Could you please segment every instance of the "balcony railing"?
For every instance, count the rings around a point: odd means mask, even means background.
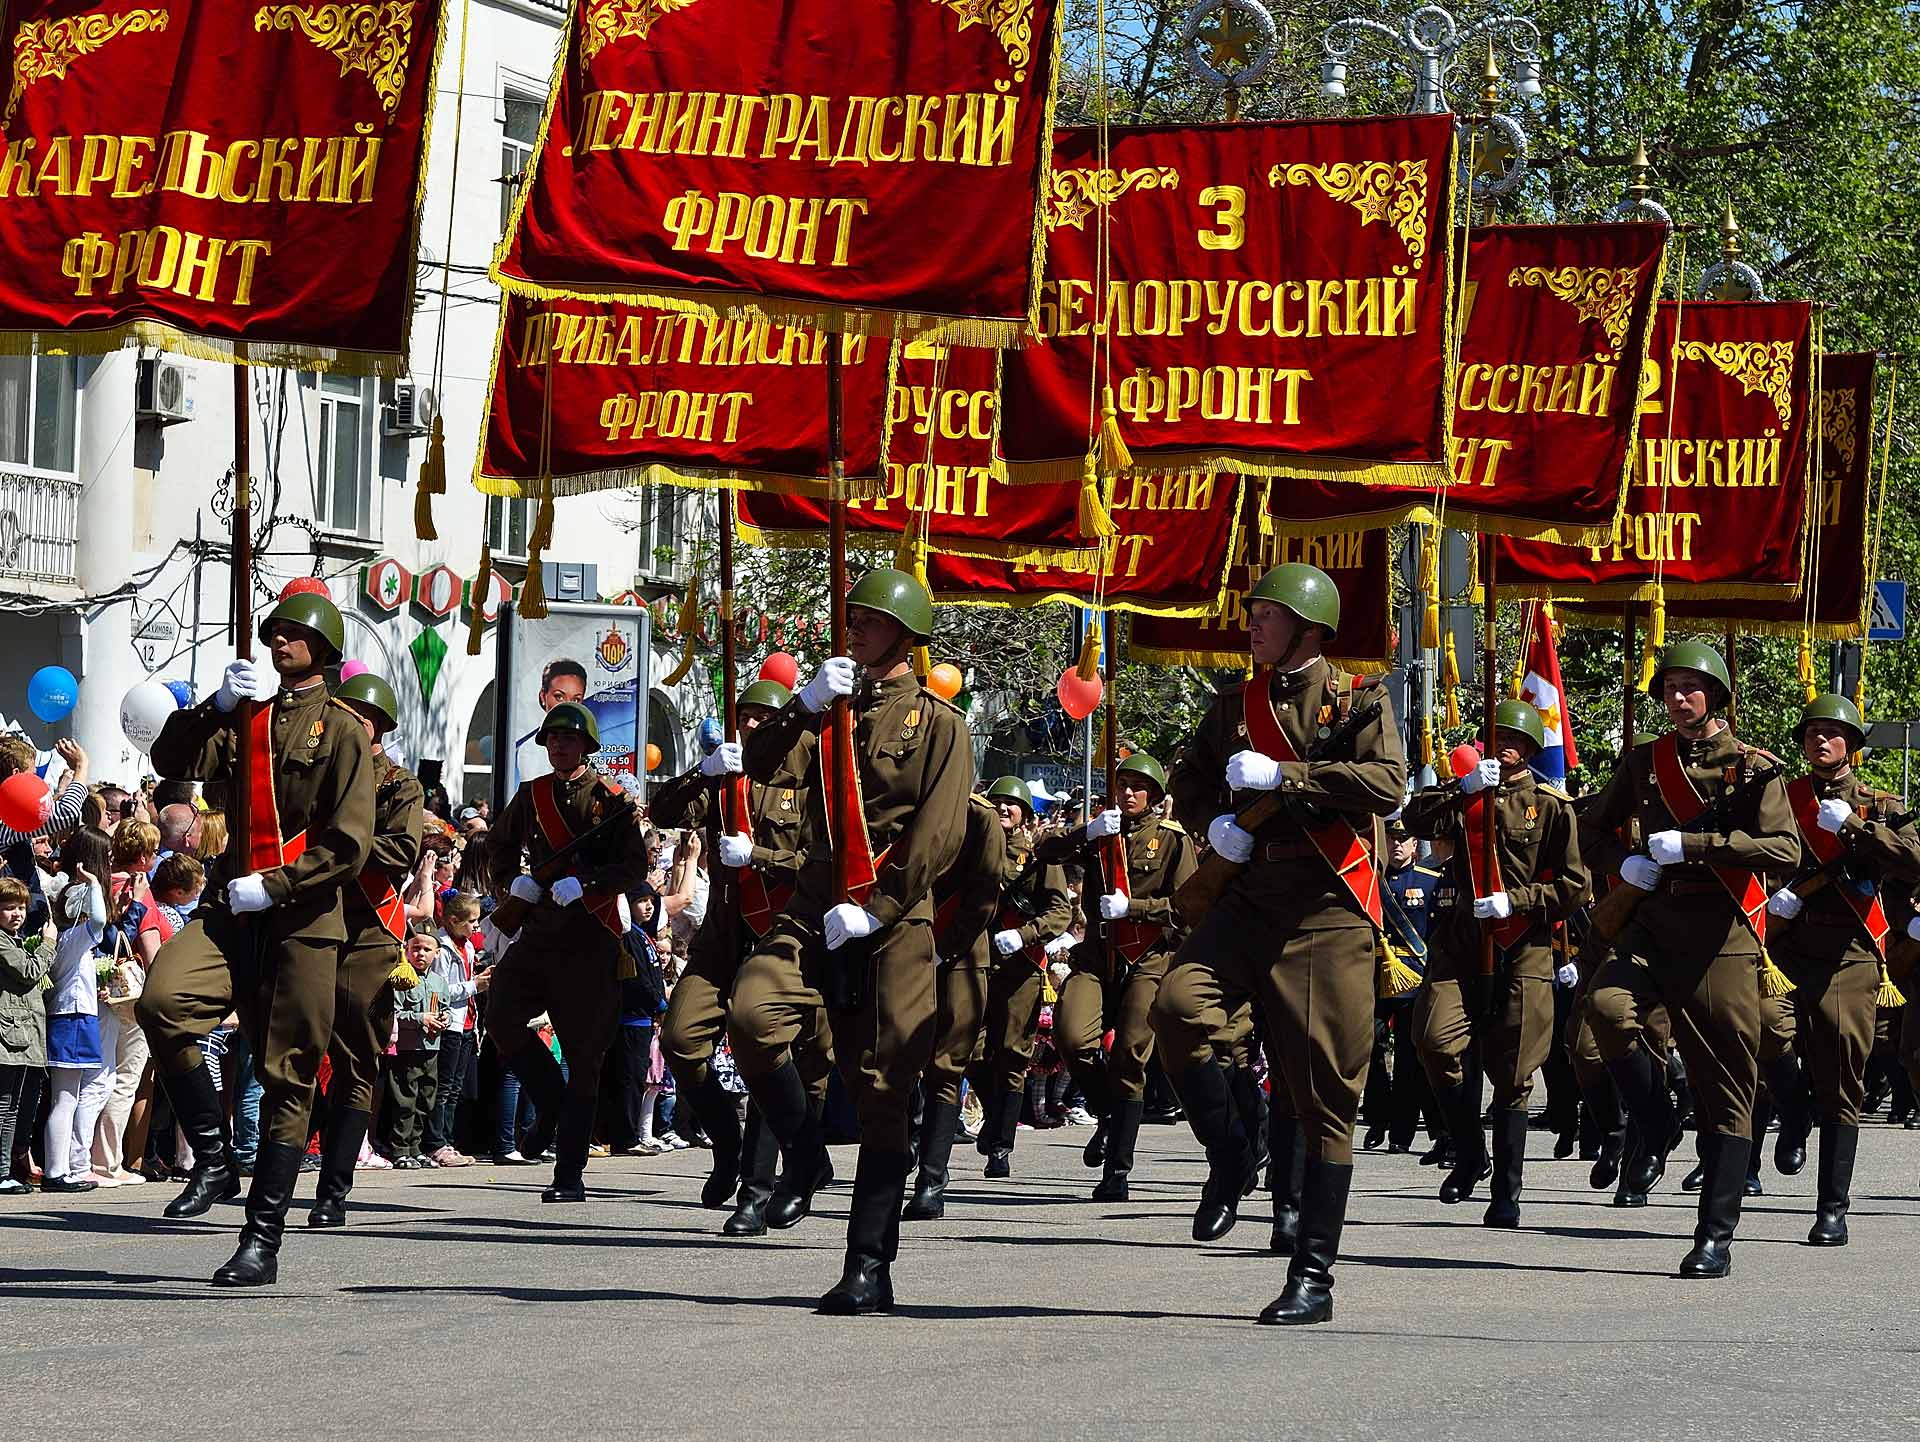
[[[77,534],[81,488],[78,480],[0,471],[0,583],[21,582],[73,585],[77,581]]]

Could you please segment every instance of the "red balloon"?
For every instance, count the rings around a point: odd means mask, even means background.
[[[1469,772],[1474,770],[1481,764],[1482,756],[1477,746],[1470,744],[1463,744],[1452,749],[1449,755],[1449,765],[1455,778],[1463,777]]]
[[[43,827],[51,813],[52,799],[50,788],[42,778],[30,771],[16,773],[0,783],[0,822],[18,833],[31,833]]]
[[[768,655],[763,662],[758,675],[758,679],[773,681],[789,690],[793,689],[797,680],[798,664],[791,654],[779,650]]]
[[[1081,680],[1076,668],[1071,666],[1063,672],[1055,690],[1062,709],[1070,718],[1077,721],[1085,719],[1100,705],[1104,691],[1104,684],[1098,674],[1090,681]]]
[[[325,597],[330,596],[329,588],[324,580],[318,576],[308,575],[294,578],[282,589],[278,599],[283,601],[296,594],[313,594]]]

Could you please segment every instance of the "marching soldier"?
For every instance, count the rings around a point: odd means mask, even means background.
[[[1844,1246],[1867,1060],[1875,1044],[1876,1000],[1885,982],[1889,922],[1883,897],[1891,890],[1897,897],[1920,879],[1920,838],[1893,796],[1867,786],[1852,771],[1849,757],[1865,743],[1865,726],[1855,705],[1843,696],[1827,693],[1805,706],[1795,733],[1812,773],[1787,785],[1786,794],[1800,840],[1799,870],[1772,896],[1767,907],[1781,929],[1774,954],[1796,987],[1791,995],[1820,1111],[1817,1217],[1807,1239],[1811,1246]]]
[[[996,779],[984,794],[996,807],[1004,834],[1005,858],[1000,905],[991,940],[994,958],[988,984],[985,1059],[985,1112],[976,1147],[987,1159],[986,1178],[1007,1178],[1037,1033],[1049,961],[1071,945],[1072,904],[1064,869],[1035,855],[1032,827],[1034,812],[1030,788],[1021,778],[1008,775]]]
[[[1488,1227],[1518,1227],[1531,1086],[1553,1043],[1555,960],[1550,931],[1579,907],[1588,891],[1571,803],[1564,795],[1538,782],[1528,763],[1546,742],[1540,713],[1526,701],[1499,702],[1494,716],[1493,753],[1458,781],[1417,793],[1404,808],[1407,827],[1417,837],[1449,836],[1453,842],[1451,865],[1456,885],[1471,887],[1471,909],[1457,909],[1444,933],[1434,937],[1433,959],[1415,1013],[1420,1053],[1456,1146],[1455,1164],[1438,1191],[1443,1204],[1465,1201],[1488,1166],[1478,1082],[1469,1089],[1464,1063],[1469,1044],[1478,1036],[1484,1073],[1492,1081],[1494,1113],[1491,1201],[1483,1220]],[[1481,975],[1487,934],[1495,951],[1495,974]],[[1490,805],[1495,847],[1489,859],[1483,840]]]
[[[840,1062],[860,1116],[861,1142],[842,1278],[819,1302],[825,1314],[855,1314],[892,1309],[891,1278],[909,1157],[907,1120],[911,1093],[931,1057],[938,1008],[931,897],[936,879],[950,868],[963,836],[973,771],[970,739],[961,713],[917,681],[908,658],[933,632],[932,604],[924,586],[902,571],[878,568],[858,580],[848,593],[848,657],[831,657],[788,706],[746,738],[743,757],[748,776],[770,783],[797,745],[808,749],[804,769],[810,832],[833,843],[810,848],[792,903],[740,969],[729,1006],[728,1034],[738,1066],[785,1156],[787,1175],[802,1214],[830,1172],[825,1147],[792,1053],[796,1039],[825,1001]],[[836,734],[827,714],[836,697],[850,697],[851,735]],[[829,825],[836,811],[858,820],[842,836]],[[849,900],[835,901],[844,881]],[[865,673],[856,690],[856,663]]]
[[[970,796],[959,857],[935,885],[934,898],[939,997],[933,1057],[921,1082],[926,1106],[919,1134],[919,1173],[912,1193],[902,1213],[902,1220],[935,1220],[943,1216],[950,1157],[959,1123],[961,1082],[983,1034],[991,966],[989,937],[1005,874],[1006,837],[996,806],[984,797]]]
[[[244,658],[230,663],[214,698],[171,715],[152,749],[155,769],[163,778],[233,783],[242,726],[252,739],[248,792],[228,799],[248,817],[249,847],[243,855],[231,843],[215,872],[224,883],[156,957],[135,1010],[195,1158],[187,1188],[164,1209],[169,1217],[192,1217],[239,1193],[239,1174],[229,1146],[224,1109],[199,1045],[230,1011],[238,1011],[263,1084],[262,1133],[239,1248],[212,1279],[219,1286],[254,1286],[274,1283],[285,1221],[306,1146],[314,1085],[333,1028],[338,974],[348,939],[344,894],[368,860],[375,812],[374,760],[360,717],[331,701],[323,669],[340,658],[345,633],[338,610],[324,597],[302,592],[281,600],[260,624],[260,638],[270,651],[270,668]]]
[[[619,1019],[619,985],[625,965],[623,898],[643,882],[649,864],[642,831],[626,794],[587,763],[601,745],[596,720],[583,703],[561,702],[545,713],[535,740],[546,752],[552,771],[521,784],[491,831],[490,882],[496,894],[515,898],[528,909],[491,976],[488,1029],[501,1056],[533,1099],[544,1135],[552,1135],[556,1158],[553,1184],[542,1193],[543,1203],[584,1202],[584,1177],[602,1061]],[[566,1073],[527,1024],[542,1012],[549,1015],[568,1064]]]
[[[717,844],[720,864],[733,869],[736,905],[731,915],[710,904],[668,1006],[660,1046],[682,1096],[695,1113],[713,1144],[713,1168],[701,1194],[705,1206],[723,1208],[739,1189],[735,1210],[721,1228],[725,1236],[765,1235],[769,1225],[788,1226],[801,1219],[791,1197],[774,1191],[775,1143],[756,1107],[750,1107],[743,1133],[732,1098],[722,1089],[709,1064],[725,1029],[727,1007],[739,967],[791,901],[807,849],[805,796],[790,757],[767,784],[745,778],[742,742],[725,741],[685,775],[665,784],[653,799],[649,813],[658,825],[696,827],[709,823],[716,794],[721,797],[722,827]],[[833,1060],[824,1007],[802,1029],[798,1051],[808,1088],[816,1104],[823,1099]],[[736,702],[740,731],[748,737],[792,701],[789,688],[764,678],[745,688]]]
[[[310,1227],[342,1227],[355,1167],[371,1118],[373,1093],[393,1022],[394,994],[388,983],[401,958],[407,916],[400,893],[418,862],[424,831],[426,794],[416,778],[389,758],[382,741],[398,725],[398,700],[389,683],[369,670],[348,679],[335,691],[335,699],[358,715],[370,740],[375,775],[375,815],[369,859],[344,895],[349,939],[338,974],[332,1043],[329,1048],[333,1071],[315,1200],[307,1221]]]
[[[1176,814],[1189,829],[1204,827],[1214,851],[1240,870],[1180,948],[1156,999],[1151,1020],[1163,1063],[1208,1154],[1210,1173],[1193,1229],[1196,1241],[1224,1236],[1251,1181],[1252,1155],[1216,1040],[1235,1006],[1257,995],[1274,1047],[1275,1076],[1305,1152],[1298,1227],[1285,1290],[1259,1317],[1269,1324],[1315,1323],[1330,1319],[1334,1265],[1352,1177],[1352,1135],[1370,1052],[1375,990],[1375,935],[1382,921],[1373,841],[1378,821],[1401,805],[1407,768],[1383,688],[1333,669],[1321,652],[1340,624],[1339,592],[1324,571],[1291,562],[1268,571],[1246,598],[1254,679],[1217,697],[1182,757],[1171,782]],[[1236,814],[1273,792],[1285,802],[1251,831],[1240,826]]]
[[[1596,1040],[1642,1143],[1621,1181],[1628,1193],[1644,1195],[1661,1175],[1675,1136],[1673,1107],[1665,1083],[1664,1058],[1652,1052],[1644,1035],[1648,1011],[1664,1001],[1691,1082],[1698,1111],[1704,1169],[1694,1246],[1679,1264],[1682,1277],[1723,1277],[1731,1270],[1731,1246],[1744,1195],[1756,1088],[1765,891],[1755,872],[1791,866],[1799,854],[1779,767],[1739,741],[1716,715],[1733,696],[1724,661],[1713,647],[1687,640],[1663,652],[1654,679],[1674,729],[1633,749],[1580,821],[1580,845],[1600,875],[1617,874],[1644,896],[1591,985],[1590,1016]],[[1618,843],[1618,829],[1636,818],[1647,851],[1629,853]]]
[[[1166,772],[1155,758],[1137,751],[1116,767],[1117,804],[1098,813],[1082,828],[1041,844],[1041,861],[1079,861],[1087,880],[1089,924],[1097,911],[1100,929],[1075,950],[1075,968],[1062,989],[1054,1013],[1054,1039],[1099,1118],[1099,1130],[1086,1151],[1089,1164],[1104,1163],[1104,1176],[1092,1194],[1095,1201],[1126,1201],[1154,1038],[1148,1018],[1172,955],[1177,929],[1172,897],[1196,869],[1195,848],[1183,827],[1158,812],[1166,793]],[[1110,1057],[1103,1049],[1102,1038],[1110,1028],[1114,1034]]]

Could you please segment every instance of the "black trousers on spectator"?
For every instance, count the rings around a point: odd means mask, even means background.
[[[426,1122],[422,1150],[428,1154],[454,1144],[459,1103],[467,1093],[467,1082],[475,1060],[476,1032],[450,1032],[441,1036],[434,1101]]]
[[[0,1157],[0,1166],[11,1166],[17,1160],[22,1163],[18,1171],[23,1181],[30,1178],[32,1151],[44,1135],[43,1104],[45,1100],[47,1074],[44,1068],[22,1067],[17,1069],[21,1075],[20,1090],[14,1102],[15,1121],[13,1134],[4,1157]],[[172,1128],[169,1120],[167,1136],[171,1137]]]
[[[389,1149],[395,1159],[420,1154],[420,1141],[427,1119],[433,1108],[437,1086],[438,1052],[421,1049],[400,1052],[387,1059],[386,1096]]]
[[[15,1138],[20,1126],[22,1106],[26,1102],[30,1075],[39,1073],[39,1069],[20,1065],[0,1065],[0,1157],[10,1171],[14,1152]]]
[[[635,1145],[642,1134],[643,1113],[654,1031],[649,1027],[621,1025],[620,1032],[622,1055],[624,1063],[624,1091],[628,1146]]]

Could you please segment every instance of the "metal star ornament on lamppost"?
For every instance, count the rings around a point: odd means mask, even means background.
[[[1602,219],[1611,222],[1658,221],[1672,226],[1672,216],[1664,206],[1650,198],[1652,187],[1648,179],[1652,166],[1643,138],[1637,141],[1633,155],[1629,163],[1631,178],[1621,201],[1607,211]]]
[[[1702,299],[1745,301],[1765,301],[1766,297],[1763,280],[1755,268],[1741,259],[1740,228],[1729,200],[1725,206],[1721,225],[1722,258],[1702,272],[1697,296]]]
[[[1279,53],[1279,38],[1274,20],[1260,0],[1199,0],[1184,20],[1178,41],[1196,77],[1221,92],[1227,120],[1237,120],[1240,92],[1263,78]]]

